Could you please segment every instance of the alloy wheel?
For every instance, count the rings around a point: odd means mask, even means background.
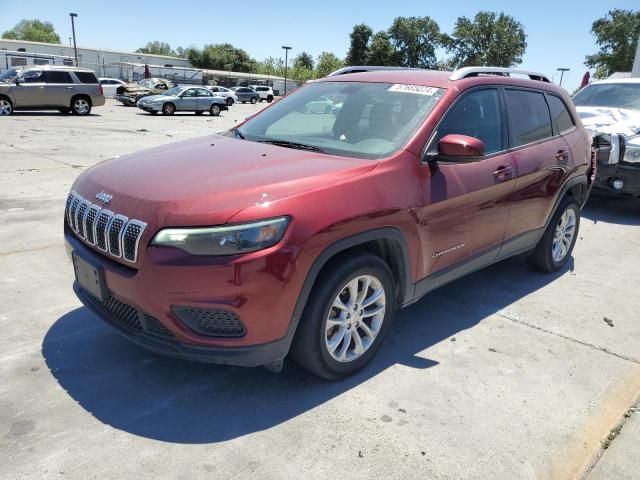
[[[386,313],[386,295],[382,282],[372,275],[361,275],[349,281],[340,291],[333,301],[326,320],[325,333],[325,345],[332,358],[339,362],[350,362],[360,357],[370,348],[381,329]]]
[[[8,100],[4,99],[0,99],[0,116],[3,116],[10,115],[13,111],[11,103]]]
[[[74,101],[74,110],[77,114],[81,115],[85,115],[89,112],[90,108],[89,104],[86,99],[81,98]]]
[[[563,213],[556,227],[552,244],[552,258],[557,263],[562,261],[568,253],[571,247],[575,233],[576,221],[576,215],[573,209],[568,208]]]

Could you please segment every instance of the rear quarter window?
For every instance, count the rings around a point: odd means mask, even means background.
[[[573,128],[574,124],[573,120],[563,100],[554,95],[548,95],[548,99],[551,115],[555,122],[560,133],[563,133]]]
[[[74,72],[77,77],[80,81],[82,83],[93,84],[97,84],[98,82],[97,78],[96,78],[95,74],[94,74],[90,72]]]
[[[510,141],[511,147],[516,147],[524,145],[548,138],[553,135],[550,113],[543,93],[530,91],[506,89],[505,95],[510,135]]]

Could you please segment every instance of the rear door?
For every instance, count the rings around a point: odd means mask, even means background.
[[[510,205],[509,201],[515,185],[514,179],[515,165],[511,154],[507,151],[506,128],[499,88],[483,87],[466,92],[454,103],[438,126],[428,148],[429,157],[435,156],[436,161],[423,167],[423,177],[424,205],[421,211],[420,227],[423,250],[423,271],[427,274],[432,274],[457,264],[464,266],[476,260],[481,266],[494,260],[499,252],[508,218]],[[438,141],[448,134],[459,134],[481,139],[485,147],[485,155],[481,157],[455,159],[450,157],[443,159],[437,156]]]
[[[561,187],[570,172],[571,153],[565,140],[554,127],[546,97],[544,92],[528,89],[505,88],[504,93],[509,129],[509,143],[516,165],[516,183],[511,212],[505,235],[505,241],[523,239],[512,243],[512,247],[517,250],[522,243],[527,243],[527,238],[536,239],[540,229],[544,227],[549,216]]]
[[[65,107],[69,108],[71,103],[71,97],[75,94],[76,86],[69,72],[63,71],[48,70],[43,72],[45,84],[44,106],[49,107]]]
[[[214,96],[208,89],[202,88],[196,88],[197,110],[200,111],[208,111],[210,107],[212,100]]]

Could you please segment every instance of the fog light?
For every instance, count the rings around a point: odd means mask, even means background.
[[[619,179],[615,179],[612,181],[612,185],[614,189],[619,190],[623,188],[624,184],[625,183],[621,180]]]

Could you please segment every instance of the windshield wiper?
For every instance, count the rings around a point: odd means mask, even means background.
[[[245,139],[244,135],[239,131],[239,129],[234,127],[230,129],[230,132],[233,133],[236,138],[239,138],[243,140]]]
[[[266,143],[274,145],[283,147],[316,152],[321,153],[326,152],[321,148],[316,146],[283,140],[277,140],[260,140],[259,143]]]

